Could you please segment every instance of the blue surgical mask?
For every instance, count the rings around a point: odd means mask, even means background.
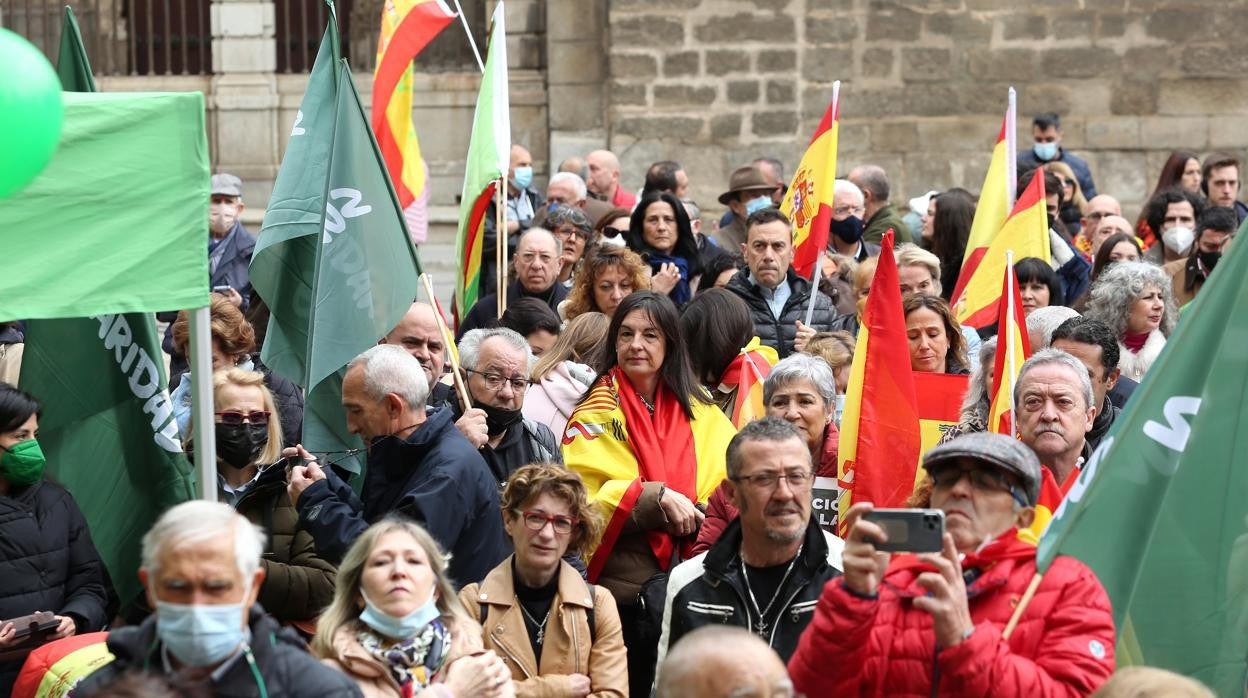
[[[1039,160],[1047,162],[1057,158],[1058,146],[1055,142],[1047,142],[1043,143],[1033,143],[1033,152]]]
[[[773,206],[773,202],[770,196],[762,195],[746,202],[745,205],[747,217],[760,210]]]
[[[514,176],[511,183],[518,189],[523,190],[528,188],[532,182],[533,176],[533,170],[531,166],[519,167],[514,169]]]
[[[428,624],[439,618],[441,614],[437,607],[435,599],[435,589],[431,589],[428,600],[420,607],[403,617],[392,616],[379,608],[361,591],[366,606],[358,618],[375,632],[394,639],[408,639],[414,637]]]
[[[189,605],[156,601],[157,633],[164,646],[183,664],[194,667],[208,667],[219,663],[231,655],[247,638],[249,631],[242,623],[245,611],[243,604],[201,605]]]

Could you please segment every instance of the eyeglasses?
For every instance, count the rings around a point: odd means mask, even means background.
[[[839,206],[834,209],[834,216],[847,216],[851,214],[856,214],[860,216],[865,213],[865,206]]]
[[[231,425],[239,425],[244,423],[248,423],[256,425],[267,425],[270,415],[270,411],[254,411],[245,413],[240,411],[223,411],[213,413],[221,419],[221,423]]]
[[[530,510],[520,512],[525,525],[530,531],[539,532],[546,526],[548,522],[552,524],[554,532],[559,535],[568,535],[579,522],[576,518],[558,515],[551,515],[538,511]]]
[[[616,228],[609,226],[602,228],[602,232],[605,237],[612,238],[623,235],[627,233],[627,231]]]
[[[949,489],[956,485],[964,476],[969,478],[972,486],[977,490],[989,492],[1007,492],[1023,506],[1028,506],[1015,487],[1009,481],[1005,474],[995,470],[979,469],[968,469],[949,467],[929,472],[934,488]]]
[[[791,489],[797,490],[803,488],[813,480],[814,475],[813,471],[793,471],[783,474],[774,472],[762,473],[749,476],[740,476],[736,478],[732,478],[734,482],[741,483],[747,486],[760,491],[772,491],[776,489],[780,480],[785,480]]]
[[[561,227],[555,231],[556,235],[565,240],[574,236],[581,239],[581,240],[588,241],[590,237],[590,233],[577,228]]]
[[[497,392],[503,388],[504,384],[509,383],[513,391],[518,394],[522,394],[527,391],[530,384],[530,380],[526,378],[515,377],[509,378],[503,376],[499,374],[482,372],[463,367],[466,372],[478,375],[482,377],[488,389]]]

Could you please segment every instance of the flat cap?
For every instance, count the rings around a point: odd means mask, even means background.
[[[221,195],[235,197],[241,197],[242,193],[241,188],[241,180],[236,176],[226,173],[212,174],[210,195]]]
[[[925,454],[923,465],[927,472],[958,459],[967,458],[988,464],[1015,475],[1023,481],[1028,503],[1034,506],[1038,500],[1041,484],[1041,465],[1033,451],[1019,440],[1004,435],[987,432],[977,432],[958,437],[931,449]]]

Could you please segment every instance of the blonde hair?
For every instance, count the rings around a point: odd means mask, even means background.
[[[228,386],[256,388],[260,391],[263,407],[269,414],[266,445],[257,457],[258,463],[275,463],[280,460],[283,446],[283,438],[279,412],[272,394],[264,383],[264,375],[258,372],[236,367],[216,371],[213,375],[213,395],[214,409],[219,409],[222,389]]]
[[[500,505],[505,522],[515,521],[524,505],[545,493],[565,501],[578,523],[569,542],[569,551],[583,553],[589,544],[597,541],[602,531],[602,518],[598,511],[588,500],[587,489],[579,474],[560,465],[548,464],[530,464],[522,467],[515,471],[508,480],[502,494]]]
[[[1215,694],[1199,681],[1162,669],[1143,666],[1132,666],[1119,669],[1093,694],[1091,698],[1214,698]]]
[[[600,350],[605,340],[609,324],[609,320],[605,314],[594,311],[578,315],[569,321],[552,347],[541,356],[532,370],[531,379],[535,382],[541,381],[562,362],[570,360],[585,364],[598,371],[601,363]]]
[[[1051,161],[1044,164],[1045,171],[1052,173],[1061,175],[1073,183],[1073,192],[1072,201],[1078,211],[1083,214],[1088,203],[1085,196],[1082,191],[1080,183],[1073,170],[1070,166],[1063,162],[1059,161]]]
[[[334,657],[333,637],[340,627],[359,623],[362,574],[377,540],[389,532],[400,531],[409,534],[425,552],[434,575],[434,587],[436,591],[436,603],[443,621],[463,629],[465,623],[476,626],[462,605],[446,571],[447,556],[424,528],[412,520],[397,514],[391,514],[371,526],[357,538],[345,555],[337,571],[334,597],[329,607],[320,615],[311,647],[313,653],[320,658]]]
[[[808,341],[803,352],[823,359],[834,371],[842,368],[849,367],[852,362],[856,341],[850,333],[843,331],[834,331],[830,332],[819,332]]]

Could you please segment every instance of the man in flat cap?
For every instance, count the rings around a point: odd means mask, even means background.
[[[1015,439],[991,433],[974,433],[928,450],[923,463],[931,490],[930,506],[945,513],[944,549],[938,553],[890,555],[875,548],[888,539],[883,528],[862,517],[873,508],[869,502],[856,503],[848,512],[843,576],[828,583],[788,668],[796,691],[810,696],[873,695],[1005,696],[1088,695],[1109,678],[1114,668],[1114,628],[1108,595],[1091,570],[1075,558],[1059,557],[1048,568],[1009,637],[1004,632],[1036,574],[1036,548],[1017,534],[1031,523],[1041,483],[1041,466],[1032,450]]]

